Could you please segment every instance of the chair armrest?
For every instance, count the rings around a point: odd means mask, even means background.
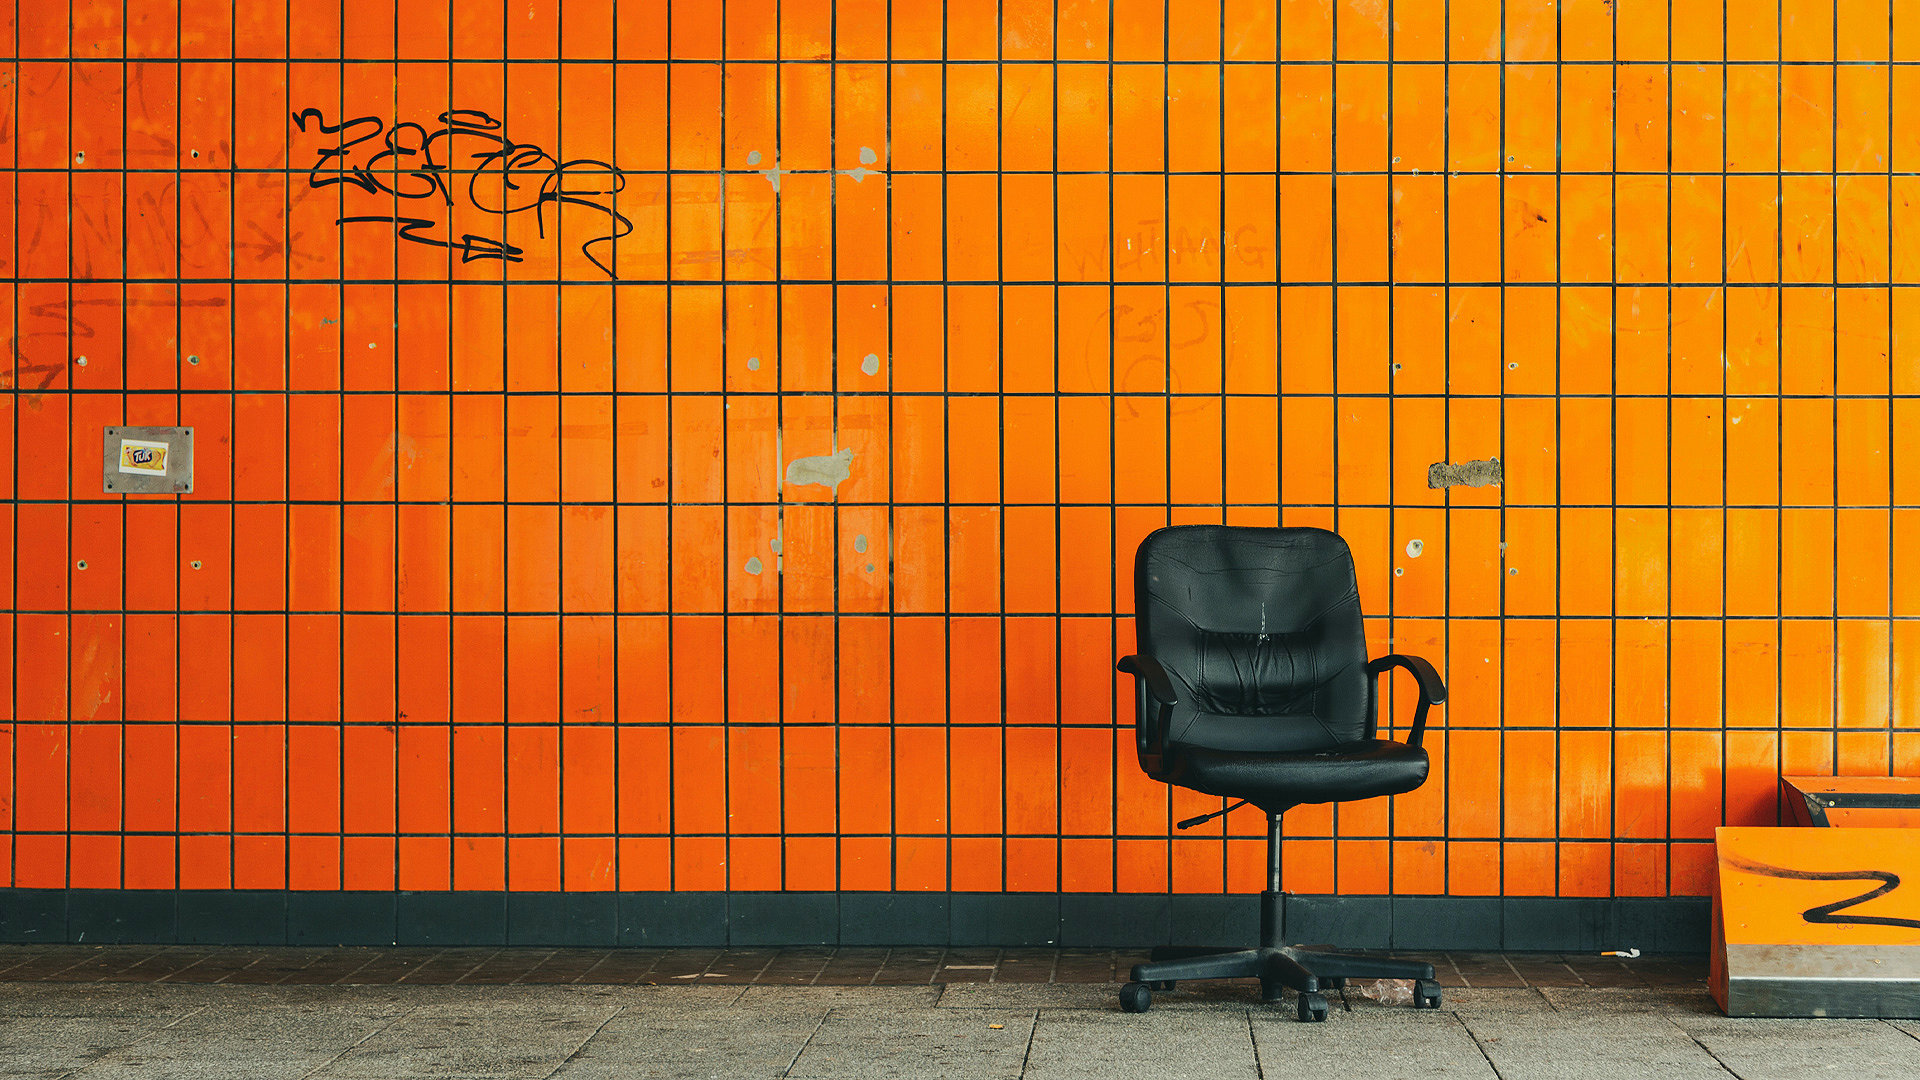
[[[1403,668],[1413,675],[1419,687],[1420,698],[1417,704],[1408,740],[1411,745],[1420,746],[1423,740],[1429,706],[1446,702],[1446,688],[1435,668],[1422,657],[1400,654],[1390,654],[1369,662],[1366,668],[1372,682],[1375,701],[1378,701],[1378,675],[1394,667]]]
[[[1136,717],[1136,736],[1137,750],[1143,770],[1156,779],[1162,776],[1161,762],[1165,751],[1166,737],[1171,724],[1172,707],[1179,703],[1172,683],[1163,666],[1151,655],[1137,654],[1124,657],[1116,664],[1118,671],[1134,675],[1138,684],[1144,687],[1149,698],[1158,705],[1151,722],[1143,709]]]
[[[1369,674],[1375,676],[1393,667],[1401,667],[1413,674],[1419,685],[1422,694],[1430,703],[1437,704],[1446,702],[1446,689],[1436,669],[1423,657],[1401,654],[1390,654],[1371,661],[1367,667]]]
[[[1117,663],[1117,669],[1124,673],[1132,674],[1144,681],[1150,695],[1163,706],[1171,706],[1179,703],[1170,679],[1162,665],[1151,655],[1138,654],[1124,657]]]

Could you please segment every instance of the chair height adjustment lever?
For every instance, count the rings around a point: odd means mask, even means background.
[[[1218,811],[1191,818],[1178,822],[1176,828],[1183,830],[1196,826],[1214,818],[1220,817],[1247,804],[1247,800],[1242,799]]]

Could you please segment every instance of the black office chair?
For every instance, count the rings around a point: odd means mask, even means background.
[[[1425,781],[1430,763],[1421,745],[1429,705],[1445,701],[1445,687],[1431,664],[1417,656],[1389,655],[1369,663],[1351,552],[1339,536],[1320,529],[1205,526],[1159,528],[1142,542],[1136,559],[1136,654],[1119,660],[1118,669],[1137,677],[1137,751],[1142,768],[1156,780],[1239,801],[1223,810],[1179,823],[1185,829],[1249,803],[1269,814],[1268,889],[1262,894],[1260,948],[1135,965],[1119,999],[1126,1012],[1147,1011],[1153,990],[1171,990],[1179,979],[1258,977],[1264,1001],[1280,1001],[1284,987],[1297,991],[1300,1020],[1324,1021],[1328,1007],[1321,988],[1340,988],[1348,977],[1415,980],[1415,1007],[1438,1008],[1441,994],[1430,964],[1370,955],[1305,950],[1282,945],[1281,818],[1294,805],[1363,799],[1412,791]],[[1412,673],[1421,693],[1406,743],[1377,738],[1378,674],[1396,665]]]

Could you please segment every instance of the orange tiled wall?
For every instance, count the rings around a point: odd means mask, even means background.
[[[5,408],[9,723],[0,726],[0,884],[125,888],[1241,891],[1260,887],[1261,821],[1246,813],[1169,840],[1169,822],[1219,804],[1141,778],[1110,662],[1130,640],[1128,566],[1137,539],[1167,521],[1325,524],[1352,540],[1377,643],[1443,660],[1455,701],[1439,716],[1434,780],[1408,797],[1292,815],[1288,883],[1299,892],[1626,895],[1702,893],[1713,826],[1774,821],[1777,771],[1882,773],[1920,768],[1915,334],[1920,333],[1920,3],[1882,0],[1396,0],[662,0],[358,1],[20,0],[0,15],[1,274],[14,363]],[[105,497],[96,460],[103,424],[192,424],[199,472],[190,497]],[[1505,486],[1430,490],[1428,465],[1499,457]]]

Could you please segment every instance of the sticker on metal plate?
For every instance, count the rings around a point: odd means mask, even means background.
[[[118,467],[119,472],[151,476],[165,476],[167,471],[167,459],[169,447],[167,443],[123,438],[120,442],[120,451]]]
[[[193,428],[140,426],[136,427],[105,427],[104,432],[103,491],[114,494],[179,494],[193,490]]]

